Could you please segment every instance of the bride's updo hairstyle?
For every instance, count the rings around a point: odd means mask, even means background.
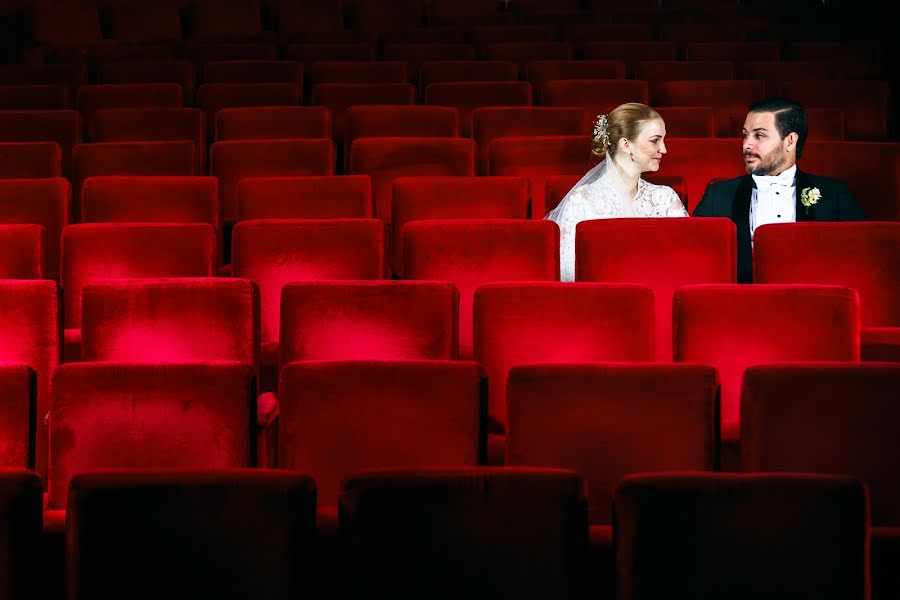
[[[595,121],[592,136],[592,153],[602,160],[608,154],[613,158],[618,148],[619,140],[623,138],[630,140],[636,139],[642,127],[642,122],[662,118],[655,110],[643,104],[631,102],[623,104],[617,107],[607,115],[599,115]]]

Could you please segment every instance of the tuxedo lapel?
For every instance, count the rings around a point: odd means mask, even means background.
[[[737,232],[738,272],[738,281],[749,283],[752,277],[752,251],[749,215],[751,202],[751,197],[754,186],[751,175],[745,175],[741,180],[735,192],[732,202],[732,209],[731,220],[735,223]]]
[[[806,174],[798,169],[796,173],[795,182],[796,222],[811,221],[815,221],[815,212],[816,206],[814,205],[807,207],[802,204],[801,199],[802,189],[813,188]]]

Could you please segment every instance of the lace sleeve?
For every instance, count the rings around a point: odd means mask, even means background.
[[[586,219],[585,204],[585,192],[583,187],[571,193],[562,209],[551,218],[558,224],[560,231],[560,267],[561,281],[574,281],[575,269],[575,232],[577,224]]]
[[[689,215],[676,192],[671,188],[667,188],[670,197],[666,211],[666,217],[688,217]]]

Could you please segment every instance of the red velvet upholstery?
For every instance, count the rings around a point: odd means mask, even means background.
[[[174,83],[182,86],[184,102],[191,105],[194,99],[195,79],[195,68],[192,62],[185,60],[149,60],[122,60],[100,63],[95,68],[98,82],[104,84],[166,83]]]
[[[460,127],[462,135],[467,136],[471,135],[472,127],[472,112],[475,108],[490,106],[531,106],[533,93],[530,83],[521,81],[479,81],[471,82],[455,82],[431,83],[424,91],[424,104],[455,107],[459,111]]]
[[[334,147],[331,139],[273,139],[271,140],[240,140],[214,142],[210,152],[210,174],[219,178],[219,194],[225,222],[234,222],[237,212],[237,186],[241,179],[257,176],[316,175],[332,175],[334,167]]]
[[[402,137],[388,138],[363,138],[355,141],[350,150],[350,172],[354,174],[366,174],[372,178],[375,213],[377,218],[389,221],[392,213],[392,189],[395,178],[407,176],[474,176],[476,146],[471,139],[451,138]]]
[[[430,83],[464,81],[514,81],[518,79],[518,64],[508,61],[464,60],[434,60],[422,63],[419,79],[420,88],[424,90]]]
[[[472,45],[461,43],[448,43],[433,41],[425,42],[406,42],[386,44],[383,49],[384,60],[403,61],[407,62],[407,71],[410,76],[411,81],[416,81],[422,66],[425,62],[439,60],[472,60],[476,58],[475,49]]]
[[[788,81],[815,81],[835,79],[839,79],[839,67],[836,63],[824,60],[814,61],[781,61],[776,58],[768,60],[744,62],[741,67],[742,78],[751,79],[756,79],[765,81],[768,94],[775,95],[783,94],[784,83]],[[804,108],[809,108],[809,105],[804,103]]]
[[[665,121],[667,137],[715,137],[715,125],[713,109],[706,107],[654,107]]]
[[[627,41],[638,42],[648,42],[654,39],[655,34],[653,24],[647,23],[566,23],[563,28],[563,39],[572,42],[580,50],[585,44],[599,40],[607,40],[611,42]]]
[[[479,461],[484,443],[481,419],[484,408],[484,374],[480,366],[469,361],[320,361],[291,363],[283,367],[279,387],[280,419],[278,467],[310,474],[317,481],[320,507],[336,506],[342,479],[353,473],[373,468],[443,466],[475,466]]]
[[[900,362],[900,328],[894,327],[867,327],[862,329],[861,334],[861,359],[864,361],[885,361]]]
[[[95,112],[91,125],[90,137],[92,142],[132,142],[185,140],[194,142],[196,171],[200,175],[206,172],[206,135],[203,112],[194,108],[138,108],[136,109],[103,109]]]
[[[349,107],[356,105],[396,104],[401,105],[411,105],[415,103],[416,89],[413,85],[405,83],[365,83],[361,84],[345,83],[325,83],[312,86],[311,99],[311,104],[326,106],[332,112],[333,136],[336,141],[343,142],[346,131],[346,112]]]
[[[845,114],[846,135],[848,140],[879,141],[888,140],[888,117],[890,109],[890,87],[887,81],[872,81],[847,80],[843,81],[786,81],[783,86],[784,93],[806,106],[842,108]]]
[[[275,16],[276,30],[281,34],[300,34],[308,32],[339,32],[344,30],[344,25],[342,0],[324,0],[314,1],[276,0],[270,4]]]
[[[18,87],[30,85],[63,85],[70,91],[69,100],[73,101],[78,87],[87,81],[87,65],[74,63],[72,64],[5,64],[0,67],[0,82],[3,86]]]
[[[741,140],[735,139],[667,138],[667,147],[677,148],[677,152],[671,152],[665,156],[657,173],[663,176],[680,176],[685,182],[687,189],[687,202],[685,206],[690,212],[701,199],[709,182],[714,179],[723,179],[747,175],[742,160]],[[803,169],[807,168],[804,162]]]
[[[531,25],[520,24],[508,25],[488,24],[490,25],[474,25],[469,30],[469,36],[472,42],[476,47],[483,48],[488,44],[494,44],[516,42],[546,42],[553,41],[556,36],[556,32],[552,27],[535,24]],[[489,2],[482,0],[469,0],[468,4],[462,1],[460,4],[467,4],[474,6],[480,5],[486,9],[495,9],[492,11],[486,10],[487,15],[496,16],[496,7],[491,7]],[[522,9],[521,0],[517,8]]]
[[[406,83],[409,79],[407,72],[407,64],[402,61],[385,60],[376,62],[368,61],[318,61],[311,64],[308,70],[307,78],[311,85],[322,83]]]
[[[625,41],[593,41],[584,43],[583,48],[584,59],[607,59],[622,60],[626,61],[627,75],[632,77],[638,61],[647,60],[677,60],[677,47],[675,43],[663,41],[637,41],[627,40]]]
[[[791,60],[827,60],[839,64],[841,76],[850,79],[878,79],[883,75],[884,51],[878,44],[859,44],[842,41],[829,41],[814,37],[814,41],[789,41],[784,44],[783,53],[784,58]]]
[[[71,177],[71,156],[74,145],[80,143],[82,135],[82,120],[80,114],[73,110],[54,110],[48,111],[27,110],[23,111],[0,111],[0,141],[9,142],[22,142],[45,141],[56,142],[60,145],[62,162],[61,166],[63,175],[67,177]]]
[[[509,414],[505,464],[568,468],[578,472],[587,482],[591,524],[608,525],[611,521],[611,503],[616,483],[626,474],[647,471],[690,470],[713,470],[717,467],[718,399],[718,381],[715,368],[697,365],[632,365],[569,364],[518,366],[510,369],[507,395]]]
[[[590,138],[586,136],[545,136],[541,137],[514,137],[498,138],[491,143],[489,157],[490,161],[488,171],[489,175],[527,176],[531,182],[532,202],[532,218],[542,218],[548,212],[544,196],[546,187],[546,181],[549,176],[566,174],[582,176],[591,166]]]
[[[38,0],[28,7],[32,23],[34,40],[39,43],[54,45],[75,45],[101,42],[102,36],[97,5],[93,2],[82,2],[60,3],[47,0]]]
[[[0,597],[11,600],[24,600],[35,596],[42,575],[40,571],[42,523],[41,506],[42,487],[40,479],[32,472],[22,469],[0,469]]]
[[[47,231],[39,224],[2,224],[0,228],[0,279],[42,279],[46,271]]]
[[[419,359],[452,360],[458,355],[458,293],[453,285],[447,282],[401,281],[379,282],[372,281],[334,282],[291,282],[282,289],[279,356],[279,365],[283,366],[291,362],[310,360],[412,360]]]
[[[515,136],[576,136],[584,133],[585,115],[583,109],[572,107],[485,107],[472,110],[472,138],[476,141],[479,153],[479,172],[485,175],[488,171],[490,162],[490,144],[497,138]]]
[[[80,144],[73,151],[73,196],[72,219],[76,222],[80,220],[81,190],[85,180],[89,177],[103,175],[160,175],[181,176],[194,175],[196,166],[196,153],[203,150],[195,147],[192,141],[175,141],[131,142],[112,142]]]
[[[136,600],[171,596],[175,589],[179,595],[228,599],[255,598],[269,600],[287,600],[305,596],[314,567],[316,486],[311,478],[298,474],[270,471],[228,470],[224,471],[181,471],[121,472],[86,474],[73,478],[68,503],[69,525],[67,535],[70,594],[72,600],[115,597],[125,590]]]
[[[247,84],[212,83],[199,86],[197,92],[197,104],[207,114],[208,133],[211,133],[217,111],[226,108],[264,106],[294,106],[300,104],[302,97],[302,87],[295,83],[253,83]]]
[[[35,463],[36,398],[36,373],[28,364],[8,362],[4,360],[0,364],[0,396],[4,400],[0,404],[0,474],[6,467],[29,468],[34,469]],[[0,549],[0,556],[4,556],[4,551]],[[4,567],[0,567],[1,574]]]
[[[738,41],[743,42],[747,35],[747,26],[739,23],[663,23],[660,27],[660,40],[679,42],[681,46],[691,42],[723,42]]]
[[[0,179],[53,178],[61,176],[61,150],[59,144],[52,142],[26,142],[16,143],[0,143]]]
[[[255,177],[240,180],[237,189],[237,221],[260,219],[286,218],[293,219],[371,218],[373,214],[371,183],[369,176],[345,176]]]
[[[701,219],[603,219],[580,223],[576,232],[576,281],[635,283],[650,286],[654,291],[656,332],[655,341],[655,359],[660,362],[671,362],[673,345],[672,332],[672,301],[674,291],[682,286],[694,284],[736,283],[736,230],[732,220],[725,218]]]
[[[172,40],[180,40],[182,36],[182,26],[177,3],[144,4],[122,3],[112,3],[108,8],[112,36],[119,42],[145,43]]]
[[[619,599],[638,600],[665,597],[719,598],[809,598],[859,600],[868,599],[868,497],[862,483],[851,478],[801,475],[667,474],[631,476],[623,481],[616,492],[616,551],[618,594]]]
[[[280,300],[284,284],[294,281],[329,280],[382,279],[385,273],[386,226],[380,221],[368,219],[344,219],[340,220],[278,220],[244,221],[236,224],[233,233],[233,276],[253,280],[260,287],[263,354],[263,362],[268,365],[276,364],[280,308]]]
[[[70,479],[77,474],[104,469],[127,468],[179,468],[216,469],[252,466],[254,461],[254,435],[256,404],[253,366],[236,362],[216,362],[169,364],[133,363],[82,363],[61,364],[54,372],[51,385],[52,397],[50,416],[50,471],[48,509],[65,509]]]
[[[49,384],[51,373],[59,362],[60,349],[59,324],[59,297],[56,284],[47,280],[27,281],[0,280],[0,318],[2,322],[0,329],[0,362],[28,365],[36,374],[36,408],[33,421],[29,424],[31,441],[34,445],[30,459],[34,461],[35,469],[45,477],[47,472],[47,425],[45,417],[49,408]],[[4,434],[4,444],[12,439]],[[6,399],[4,403],[10,406],[13,401]],[[20,462],[15,466],[26,466]]]
[[[588,545],[584,491],[580,478],[572,472],[546,469],[434,469],[380,472],[356,475],[345,482],[340,505],[341,524],[352,552],[347,560],[350,597],[385,597],[408,599],[427,597],[462,598],[476,591],[483,597],[575,599],[582,596],[583,569]]]
[[[460,26],[465,25],[491,23],[509,23],[514,22],[514,15],[509,11],[502,13],[497,8],[508,8],[482,0],[432,0],[428,4],[429,22],[434,25]]]
[[[259,0],[194,0],[187,5],[191,32],[195,38],[218,39],[250,39],[256,34],[260,34],[262,30],[261,9]]]
[[[354,0],[353,7],[354,25],[361,30],[377,32],[393,30],[405,30],[414,29],[422,25],[423,7],[421,0],[395,0],[387,2],[380,0]]]
[[[179,362],[225,360],[245,362],[259,367],[259,292],[255,285],[247,280],[207,278],[177,278],[102,282],[85,285],[82,292],[82,361]]]
[[[180,85],[175,83],[131,83],[127,84],[112,84],[84,85],[79,88],[77,105],[85,120],[86,125],[90,126],[93,114],[99,109],[114,108],[180,107],[183,103],[183,91]]]
[[[765,82],[758,80],[689,80],[687,81],[663,81],[657,85],[651,98],[653,103],[663,106],[705,106],[714,109],[717,136],[724,137],[738,134],[730,131],[730,117],[733,111],[745,111],[748,106],[765,95]]]
[[[664,81],[713,80],[728,80],[736,78],[734,65],[731,61],[717,60],[699,61],[655,60],[653,61],[638,61],[635,67],[634,78],[647,81],[650,86],[651,96],[656,98],[659,84]]]
[[[375,50],[373,42],[365,40],[351,42],[309,41],[302,43],[288,44],[283,47],[283,55],[284,59],[303,61],[307,70],[313,61],[371,61],[375,59]],[[328,36],[337,35],[334,31]]]
[[[407,222],[421,220],[470,219],[528,219],[530,214],[529,181],[523,177],[410,177],[396,179],[394,184],[391,222],[395,233],[392,237],[392,267],[394,272],[402,277],[403,248],[402,243],[402,229]]]
[[[250,107],[222,109],[216,114],[215,131],[216,140],[277,139],[282,138],[330,138],[332,131],[331,117],[328,109],[321,107],[291,106],[274,106],[270,107]]]
[[[283,83],[303,85],[303,65],[297,61],[279,60],[235,60],[231,61],[217,61],[206,63],[204,67],[204,83],[216,83],[252,84],[263,83]]]
[[[552,80],[595,79],[624,79],[626,72],[625,64],[622,60],[599,59],[597,60],[537,60],[528,62],[526,69],[526,79],[532,84],[535,95],[535,103],[542,103],[541,92],[545,83]]]
[[[490,416],[501,428],[505,426],[507,409],[506,384],[510,368],[520,365],[587,361],[602,362],[649,362],[654,359],[653,296],[651,290],[645,286],[552,283],[500,283],[483,285],[474,292],[474,359],[485,367],[490,381]]]
[[[584,109],[586,117],[585,129],[591,128],[591,124],[598,114],[607,114],[620,105],[627,102],[638,102],[649,104],[649,89],[645,81],[614,79],[578,79],[576,80],[550,80],[545,83],[541,93],[544,105],[578,107]]]
[[[740,67],[750,61],[778,61],[781,57],[781,46],[780,42],[764,41],[749,42],[739,41],[723,41],[719,42],[689,42],[685,44],[686,60],[725,60],[733,62],[740,72]]]
[[[71,189],[67,180],[60,178],[51,179],[20,179],[0,180],[0,224],[36,224],[44,227],[46,240],[46,274],[50,277],[57,277],[59,272],[60,240],[62,228],[68,224]],[[26,267],[27,263],[14,266]]]
[[[230,43],[226,42],[186,42],[183,47],[183,55],[188,59],[200,65],[211,62],[220,61],[245,60],[275,60],[277,56],[277,49],[274,44],[262,42],[251,43],[245,42]]]
[[[402,233],[404,240],[403,274],[408,279],[443,280],[454,282],[460,293],[459,342],[460,358],[469,359],[473,353],[472,330],[472,314],[473,298],[477,288],[487,283],[502,281],[559,281],[559,230],[551,221],[475,220],[448,220],[444,221],[419,221],[406,224]]]
[[[714,365],[718,369],[721,380],[722,434],[724,439],[735,440],[739,430],[741,380],[746,368],[758,364],[783,361],[859,361],[859,300],[856,291],[835,286],[803,285],[735,285],[690,285],[675,291],[673,305],[674,361]]]
[[[72,102],[69,89],[65,86],[60,84],[32,84],[28,85],[0,85],[0,109],[5,110],[61,110],[71,108]]]
[[[544,42],[533,42],[523,41],[521,42],[511,42],[488,44],[484,47],[484,57],[490,60],[503,60],[519,63],[521,74],[525,74],[525,65],[530,62],[540,60],[572,60],[573,49],[571,43],[550,41]]]
[[[365,137],[457,137],[459,133],[459,119],[457,111],[451,107],[430,106],[380,105],[366,106],[351,106],[347,111],[347,129],[345,143],[349,145],[355,139]]]
[[[894,142],[883,143],[875,142],[808,142],[803,151],[802,169],[811,173],[822,174],[845,181],[862,207],[869,220],[895,221],[900,220],[900,143]]]

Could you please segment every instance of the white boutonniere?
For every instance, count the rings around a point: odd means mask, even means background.
[[[818,203],[822,196],[820,190],[816,187],[811,188],[807,187],[801,191],[800,199],[801,203],[806,209],[807,215],[810,207]]]

